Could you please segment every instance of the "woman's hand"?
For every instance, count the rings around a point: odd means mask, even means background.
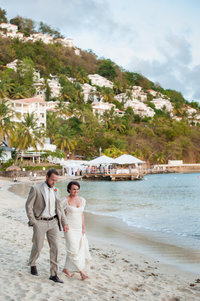
[[[84,236],[85,232],[85,228],[86,227],[82,226],[82,233]]]
[[[69,231],[69,227],[66,223],[64,226],[64,232],[68,232]]]

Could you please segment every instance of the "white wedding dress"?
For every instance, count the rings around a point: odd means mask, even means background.
[[[77,208],[77,207],[69,205],[67,198],[63,201],[63,207],[65,211],[67,211],[66,215],[67,219],[67,223],[69,227],[69,231],[64,233],[66,242],[66,249],[67,251],[65,264],[64,269],[68,269],[71,272],[78,272],[82,271],[86,267],[87,267],[90,260],[91,260],[91,256],[89,250],[88,241],[86,235],[82,233],[82,214],[84,210],[86,202],[85,198],[80,197],[82,202],[81,206]]]

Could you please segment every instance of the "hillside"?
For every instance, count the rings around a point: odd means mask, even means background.
[[[32,31],[27,29],[25,25],[28,19],[19,19],[5,20],[0,31],[0,99],[21,99],[35,97],[41,97],[48,101],[54,101],[57,109],[48,112],[45,135],[62,150],[69,154],[72,153],[86,158],[98,155],[100,146],[105,154],[115,156],[127,152],[152,163],[164,163],[171,159],[182,159],[186,162],[200,162],[200,110],[199,105],[195,102],[190,103],[184,99],[181,93],[170,89],[166,90],[146,78],[140,74],[124,70],[108,59],[99,58],[91,51],[84,51],[74,46],[72,40],[63,37],[59,32],[41,25],[39,33],[32,25]],[[22,28],[19,33],[19,24]]]

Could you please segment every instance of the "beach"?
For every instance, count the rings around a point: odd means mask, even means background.
[[[62,272],[63,265],[65,260],[65,242],[63,237],[63,233],[60,233],[59,276],[64,282],[64,284],[55,284],[49,280],[49,248],[46,238],[45,243],[38,261],[38,265],[39,277],[31,276],[27,263],[31,248],[32,228],[27,226],[27,220],[24,209],[25,197],[19,194],[14,194],[10,188],[14,184],[8,180],[1,179],[2,188],[0,191],[0,208],[1,220],[0,241],[1,263],[1,272],[0,279],[1,287],[0,300],[6,300],[27,301],[32,299],[42,301],[49,300],[51,301],[58,300],[62,301],[89,300],[93,301],[120,300],[166,300],[170,301],[187,300],[200,300],[200,285],[197,279],[200,278],[200,273],[189,272],[174,265],[163,263],[161,260],[141,252],[139,248],[131,249],[126,246],[126,239],[121,241],[121,245],[109,237],[103,239],[106,233],[110,233],[109,227],[105,226],[104,219],[98,218],[89,213],[86,214],[87,224],[86,233],[87,231],[92,258],[90,270],[88,271],[89,277],[85,282],[81,281],[78,274],[71,278],[66,277]],[[137,241],[147,240],[147,236],[136,233],[132,238],[138,246]],[[114,234],[110,237],[114,238]]]

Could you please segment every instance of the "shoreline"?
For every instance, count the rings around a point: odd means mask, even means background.
[[[133,226],[129,226],[119,218],[91,212],[86,210],[85,212],[87,233],[92,239],[98,237],[98,241],[109,243],[112,242],[117,247],[121,247],[123,241],[123,248],[130,251],[135,251],[135,249],[140,253],[148,256],[165,264],[171,265],[188,272],[200,274],[200,251],[198,245],[198,241],[187,236],[187,243],[185,243],[185,237],[164,232],[154,231],[147,229],[138,228]],[[10,184],[9,191],[22,198],[27,194],[33,182],[27,180],[28,186],[21,186],[22,182]],[[20,184],[20,190],[18,187]]]
[[[39,277],[31,276],[27,266],[27,262],[31,247],[32,229],[27,226],[27,219],[21,214],[24,209],[24,198],[16,195],[8,190],[13,184],[5,180],[3,183],[3,188],[0,192],[1,201],[0,204],[1,224],[0,237],[0,250],[2,265],[2,271],[0,278],[2,287],[1,292],[2,300],[14,300],[27,301],[33,298],[36,300],[64,301],[85,300],[93,301],[112,300],[140,300],[138,301],[161,300],[171,301],[180,300],[200,300],[200,284],[195,283],[195,279],[199,277],[199,273],[183,272],[180,268],[166,264],[154,259],[146,254],[142,254],[137,248],[131,250],[123,246],[119,246],[109,239],[102,242],[98,231],[99,227],[99,223],[106,226],[104,230],[99,230],[108,233],[112,230],[106,225],[100,216],[97,222],[97,216],[90,216],[86,212],[88,218],[87,231],[92,257],[93,257],[89,274],[90,278],[84,282],[80,281],[78,275],[73,278],[67,278],[61,272],[65,257],[65,244],[62,233],[59,240],[60,249],[60,270],[59,275],[64,281],[64,285],[56,285],[48,280],[49,274],[49,248],[46,240],[42,251],[38,261]],[[92,231],[89,229],[93,224]]]

